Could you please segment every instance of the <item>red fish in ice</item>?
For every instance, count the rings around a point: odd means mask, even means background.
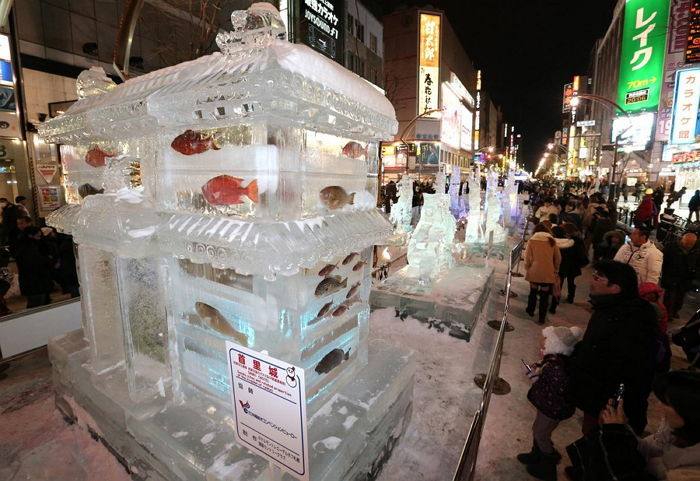
[[[353,141],[349,141],[342,149],[342,154],[351,158],[356,159],[367,155],[367,149],[357,142]]]
[[[85,162],[89,165],[93,167],[104,167],[106,164],[106,157],[114,157],[115,155],[102,150],[98,145],[94,145],[85,155]]]
[[[213,205],[227,205],[240,204],[244,202],[243,197],[249,198],[253,203],[257,203],[258,199],[258,189],[257,180],[252,180],[246,187],[242,187],[243,179],[225,175],[220,175],[209,180],[202,188],[203,195],[208,202]]]
[[[171,147],[178,152],[184,155],[192,155],[202,153],[208,150],[220,150],[214,138],[210,136],[208,137],[203,136],[202,133],[191,130],[187,130],[175,138],[172,142]]]

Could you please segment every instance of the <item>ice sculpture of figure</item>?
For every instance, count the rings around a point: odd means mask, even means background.
[[[93,417],[96,430],[126,459],[136,460],[159,472],[158,479],[197,481],[269,481],[268,461],[243,449],[234,439],[227,341],[269,355],[304,369],[310,446],[333,435],[344,442],[338,451],[310,448],[311,480],[366,479],[386,457],[404,427],[411,405],[412,367],[393,346],[373,347],[368,341],[372,246],[392,234],[392,227],[375,207],[378,139],[391,138],[398,128],[393,107],[383,95],[342,66],[307,47],[286,42],[280,14],[270,4],[260,3],[232,15],[234,31],[216,38],[223,52],[143,75],[112,88],[91,70],[78,81],[84,95],[64,114],[41,125],[43,139],[61,144],[67,205],[50,215],[46,222],[74,236],[79,252],[84,330],[79,335],[52,340],[52,359],[56,359],[57,405],[90,400],[83,408]],[[342,424],[349,415],[355,420],[352,431]]]
[[[501,196],[498,190],[498,174],[494,169],[490,169],[487,177],[486,210],[485,235],[489,236],[492,231],[495,242],[501,242],[505,237],[505,231],[502,226],[497,223],[502,216],[503,207],[501,201]]]
[[[445,188],[447,181],[446,173],[441,170],[436,175],[433,187],[435,189],[435,193],[441,194],[445,194]]]
[[[453,166],[450,181],[448,193],[450,196],[451,202],[450,207],[450,211],[455,218],[458,219],[462,218],[467,213],[461,201],[459,193],[460,189],[461,175],[460,168],[456,166]]]
[[[407,254],[408,264],[408,277],[418,278],[421,282],[428,283],[438,277],[440,273],[454,265],[453,250],[453,244],[456,228],[456,221],[449,211],[450,199],[449,194],[424,194],[424,203],[420,220],[410,240]]]
[[[398,202],[392,206],[392,210],[390,214],[390,220],[394,225],[395,233],[400,234],[410,233],[413,229],[411,224],[412,212],[413,182],[409,174],[405,174],[401,179],[397,185],[398,195]]]
[[[465,241],[467,244],[477,242],[481,237],[481,231],[482,215],[481,202],[480,181],[478,176],[475,178],[468,174],[466,181],[469,187],[469,209],[466,232],[465,235]],[[478,166],[477,168],[476,174],[478,174]]]

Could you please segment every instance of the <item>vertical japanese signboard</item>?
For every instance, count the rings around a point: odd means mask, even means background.
[[[655,110],[658,106],[662,81],[663,67],[669,11],[669,0],[627,0],[625,8],[623,34],[621,53],[617,103],[629,112],[644,110]]]
[[[686,144],[695,142],[697,126],[698,107],[700,103],[700,69],[681,70],[677,74],[673,113],[672,119],[671,144]]]
[[[687,44],[686,43],[685,58],[687,63],[695,63],[700,62],[700,0],[692,0],[689,13],[688,29]]]
[[[229,367],[236,437],[241,445],[263,456],[284,471],[301,481],[309,481],[309,469],[304,370],[300,368],[231,342],[227,341],[226,345]]]
[[[429,14],[421,13],[419,18],[420,22],[420,30],[418,96],[418,115],[430,110],[438,109],[438,100],[440,80],[440,69],[439,71],[440,60],[441,16],[436,14]],[[425,116],[436,117],[436,113]]]

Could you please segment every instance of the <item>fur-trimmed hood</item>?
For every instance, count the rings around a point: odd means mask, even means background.
[[[552,235],[550,233],[544,232],[537,232],[532,235],[529,240],[532,241],[547,241],[548,243],[548,239],[554,239]]]
[[[565,238],[555,238],[556,244],[559,249],[566,249],[570,248],[574,246],[574,241],[573,239]]]

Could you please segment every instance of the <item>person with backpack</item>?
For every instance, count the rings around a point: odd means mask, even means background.
[[[538,409],[533,426],[533,444],[530,452],[518,454],[516,459],[527,466],[528,473],[539,479],[550,481],[556,481],[556,466],[562,456],[554,449],[551,437],[552,433],[561,421],[568,419],[575,413],[575,407],[566,396],[569,378],[566,369],[566,361],[584,332],[578,327],[549,326],[542,330],[542,361],[528,367],[528,376],[535,381],[527,395],[528,400]]]

